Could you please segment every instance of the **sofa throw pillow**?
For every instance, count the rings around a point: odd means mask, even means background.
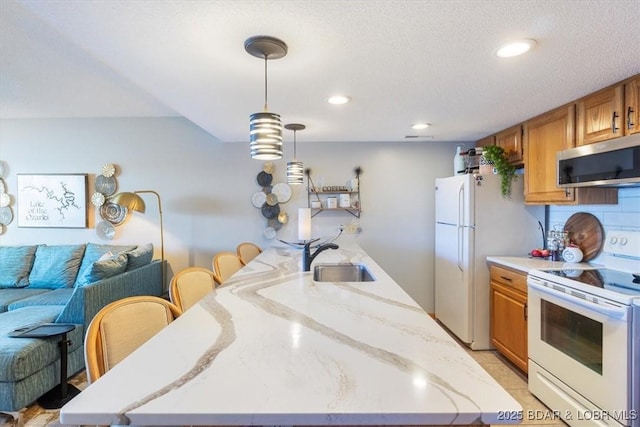
[[[85,244],[80,245],[39,245],[36,251],[34,264],[29,277],[29,288],[41,288],[52,289],[70,287],[74,284],[82,259],[85,249]]]
[[[120,253],[110,256],[112,257],[104,256],[102,257],[91,266],[91,268],[87,269],[85,273],[76,280],[76,286],[83,286],[123,273],[127,266],[127,255],[124,253]]]
[[[150,242],[148,244],[139,246],[135,249],[131,250],[127,252],[128,260],[126,271],[130,271],[138,268],[148,264],[152,261],[153,255],[153,246]]]
[[[132,245],[109,245],[105,244],[87,243],[85,253],[78,274],[78,278],[85,276],[95,262],[106,253],[110,252],[113,254],[129,251],[134,249],[138,246]]]
[[[0,247],[0,288],[17,288],[29,286],[29,274],[32,268],[37,247],[35,244],[31,246],[10,246]]]

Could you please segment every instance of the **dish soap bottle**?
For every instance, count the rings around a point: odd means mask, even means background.
[[[454,175],[460,175],[465,173],[465,162],[464,158],[462,154],[462,150],[463,146],[462,145],[458,145],[457,147],[456,145],[456,153],[454,156],[453,164],[454,168]]]

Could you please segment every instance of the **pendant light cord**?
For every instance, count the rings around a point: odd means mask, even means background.
[[[296,130],[294,130],[294,138],[293,157],[293,161],[296,161],[297,156],[296,153]]]
[[[264,74],[265,78],[265,96],[264,111],[267,112],[268,110],[268,104],[267,99],[268,101],[267,82],[267,67],[268,55],[265,54],[264,59],[265,57],[265,65],[264,63],[265,70]]]

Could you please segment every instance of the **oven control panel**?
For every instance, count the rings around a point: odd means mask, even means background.
[[[636,258],[640,258],[640,231],[620,230],[609,230],[606,234],[606,238],[603,247],[603,252],[613,255],[623,256]]]

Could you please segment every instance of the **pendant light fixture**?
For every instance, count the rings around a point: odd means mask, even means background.
[[[296,132],[299,130],[304,130],[306,127],[306,125],[294,123],[285,125],[286,130],[293,130],[294,134],[293,153],[293,158],[291,162],[287,162],[287,172],[286,172],[288,184],[303,184],[304,173],[303,162],[297,161],[296,150]]]
[[[287,55],[287,44],[276,38],[268,36],[255,36],[246,40],[244,45],[246,52],[255,57],[264,58],[265,96],[264,108],[263,112],[255,113],[250,116],[250,143],[251,157],[260,160],[272,160],[282,158],[282,123],[279,115],[268,111],[267,92],[267,63],[269,59],[278,59]]]

